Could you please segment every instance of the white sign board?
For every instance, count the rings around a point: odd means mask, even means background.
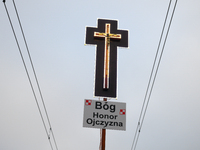
[[[126,130],[126,103],[112,102],[105,101],[91,100],[85,99],[84,102],[84,110],[83,127],[96,128],[107,129],[122,130]]]

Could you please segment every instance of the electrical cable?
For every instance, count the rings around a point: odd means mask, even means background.
[[[17,17],[20,27],[23,37],[26,47],[28,55],[31,65],[34,75],[36,82],[40,95],[42,102],[45,112],[47,118],[51,133],[52,133],[53,139],[57,150],[58,150],[57,144],[55,138],[52,127],[50,122],[49,115],[48,115],[44,100],[40,86],[38,80],[35,69],[33,63],[30,52],[28,47],[27,40],[26,40],[24,32],[22,26],[20,19],[19,14],[17,10],[17,8],[14,0],[13,1],[13,3]]]
[[[150,76],[147,87],[143,103],[141,111],[139,118],[138,124],[136,129],[132,145],[131,150],[133,149],[133,146],[135,142],[136,138],[138,132],[137,132],[140,126],[141,119],[143,112],[146,101],[147,96],[149,89],[151,81],[155,66],[158,54],[160,47],[160,43],[161,45],[162,38],[164,31],[165,27],[169,12],[171,4],[171,1],[173,0],[170,0],[167,11],[164,23],[161,34],[159,42],[157,49],[156,56],[155,56],[153,65]]]
[[[162,31],[159,42],[156,54],[150,76],[144,100],[140,115],[138,123],[134,137],[134,138],[131,149],[132,150],[134,145],[134,150],[136,149],[137,144],[141,130],[143,124],[147,109],[151,95],[155,81],[158,71],[160,64],[164,49],[166,42],[168,36],[169,30],[171,26],[172,21],[176,7],[177,3],[177,0],[176,1],[174,5],[173,11],[171,17],[167,31],[163,45],[162,49],[157,66],[154,76],[151,86],[151,87],[147,101],[147,104],[146,101],[147,95],[147,94],[149,90],[150,85],[152,78],[153,73],[154,71],[155,65],[157,58],[160,47],[161,42],[165,27],[169,12],[171,4],[171,0],[170,0],[168,8],[165,19]],[[145,106],[145,104],[146,102],[146,108]],[[145,108],[145,110],[144,111],[144,106]],[[141,119],[142,117],[142,121]]]
[[[5,2],[7,1],[3,0],[4,6],[6,11],[7,17],[8,15],[9,22],[11,26],[12,32],[13,32],[16,43],[21,57],[25,70],[30,84],[34,97],[35,100],[39,111],[39,113],[41,117],[45,131],[49,140],[50,145],[52,150],[53,150],[53,147],[51,142],[49,136],[47,129],[47,127],[45,123],[44,118],[41,111],[38,101],[35,91],[33,87],[33,85],[29,74],[28,71],[23,55],[20,47],[19,44],[14,28],[9,14],[7,7]],[[53,134],[51,127],[50,129],[51,129],[50,131],[52,132],[52,136]],[[55,144],[57,147],[56,143]]]

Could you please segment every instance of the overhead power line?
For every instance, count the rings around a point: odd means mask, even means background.
[[[14,28],[5,2],[7,2],[4,0],[3,1],[8,18],[12,29],[13,35],[14,33],[15,40],[17,44],[18,49],[23,63],[27,76],[32,90],[36,103],[41,117],[45,130],[46,133],[52,150],[53,150],[53,147],[50,138],[51,133],[53,138],[53,139],[56,149],[58,150],[57,144],[56,141],[52,128],[45,104],[43,96],[41,90],[36,73],[31,56],[25,36],[20,19],[15,2],[13,1],[13,3],[17,17],[20,27],[25,44],[28,55],[31,65],[31,67],[33,71],[35,80],[36,80],[37,87],[39,91],[39,92],[42,102],[45,113],[45,115],[47,119],[49,126],[49,134],[48,132],[46,124],[44,120],[44,116],[43,115],[37,98],[36,93],[33,86],[25,61],[19,44]]]
[[[150,76],[147,87],[143,103],[141,111],[138,122],[135,133],[132,145],[131,150],[135,150],[136,148],[139,137],[143,124],[147,110],[150,99],[154,85],[155,81],[157,75],[161,60],[165,46],[166,42],[168,36],[172,21],[176,7],[177,3],[177,0],[175,2],[174,6],[169,23],[167,31],[165,37],[164,41],[160,55],[157,65],[156,70],[155,68],[159,51],[160,50],[160,46],[163,38],[163,35],[165,28],[168,17],[168,16],[170,9],[172,0],[170,0],[167,11],[164,23],[158,45],[156,54],[153,65]],[[154,74],[154,78],[153,76],[153,72]],[[153,79],[153,81],[152,82],[152,77]],[[150,86],[151,84],[151,88]]]
[[[13,3],[15,10],[18,20],[20,27],[23,37],[26,47],[27,51],[31,64],[31,65],[34,75],[37,85],[40,95],[42,102],[45,112],[48,122],[49,126],[50,126],[50,130],[52,134],[55,145],[57,150],[58,150],[57,144],[55,138],[52,127],[50,122],[49,115],[48,115],[44,100],[40,86],[38,80],[35,69],[33,63],[30,53],[27,42],[25,36],[22,26],[19,15],[17,9],[16,5],[14,0],[13,1]]]

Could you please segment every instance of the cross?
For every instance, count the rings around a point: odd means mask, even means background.
[[[99,38],[105,38],[104,56],[104,77],[103,88],[105,89],[109,89],[109,61],[110,55],[109,57],[110,53],[110,39],[121,39],[121,34],[111,34],[110,31],[110,24],[106,23],[105,28],[106,31],[104,32],[106,33],[94,32],[94,37]]]
[[[112,20],[98,19],[98,28],[88,27],[86,29],[86,44],[93,44],[97,45],[96,56],[96,63],[95,84],[95,96],[110,97],[111,97],[115,98],[117,94],[116,92],[117,86],[117,46],[124,47],[128,47],[128,31],[126,30],[118,30],[117,27],[117,22],[116,20]]]

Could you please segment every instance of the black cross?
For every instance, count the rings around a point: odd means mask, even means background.
[[[117,22],[116,20],[112,20],[98,19],[98,28],[90,27],[86,27],[86,44],[93,44],[97,45],[96,56],[96,63],[95,84],[94,96],[107,97],[116,98],[117,96],[117,65],[117,46],[122,47],[128,47],[128,31],[126,30],[117,30]]]

